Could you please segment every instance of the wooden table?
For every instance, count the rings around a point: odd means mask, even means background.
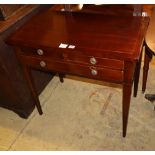
[[[7,42],[16,47],[16,53],[23,67],[25,75],[34,98],[34,102],[40,114],[42,114],[40,103],[33,84],[33,79],[31,78],[30,69],[32,68],[49,72],[54,72],[59,73],[61,81],[63,82],[62,78],[64,74],[70,74],[116,83],[123,85],[122,117],[123,119],[123,137],[127,136],[126,135],[129,109],[131,92],[133,81],[135,85],[134,96],[138,95],[137,94],[138,82],[140,69],[141,55],[144,37],[148,24],[149,18],[128,16],[128,17],[86,13],[73,12],[75,13],[52,11],[52,9],[33,17],[30,21],[8,38]],[[66,47],[63,47],[65,43]]]
[[[143,80],[142,89],[143,93],[145,92],[146,88],[147,78],[148,76],[149,64],[152,59],[153,56],[155,56],[155,5],[154,8],[153,7],[150,19],[150,24],[149,24],[145,39],[145,57],[144,61],[143,74]],[[145,94],[145,98],[152,102],[154,102],[155,100],[155,94]],[[154,108],[155,110],[155,107]]]

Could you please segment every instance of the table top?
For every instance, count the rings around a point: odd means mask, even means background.
[[[27,23],[8,38],[7,42],[15,46],[27,46],[36,48],[49,48],[58,49],[61,43],[63,44],[74,45],[76,48],[72,49],[67,48],[62,50],[71,50],[73,51],[80,50],[87,53],[89,55],[111,58],[124,59],[138,59],[139,57],[143,41],[147,28],[149,20],[145,17],[123,16],[117,16],[98,14],[88,13],[70,12],[66,12],[54,11],[50,9],[35,16]]]

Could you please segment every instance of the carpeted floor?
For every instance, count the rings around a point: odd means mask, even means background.
[[[122,90],[120,85],[105,83],[77,77],[67,76],[64,83],[60,83],[58,77],[54,77],[40,96],[40,100],[43,107],[44,114],[41,116],[37,113],[36,108],[28,120],[24,120],[20,118],[13,113],[4,109],[0,109],[0,149],[3,150],[155,150],[155,113],[153,105],[146,100],[141,92],[141,77],[138,94],[136,98],[132,97],[129,116],[128,129],[126,138],[122,138]],[[154,77],[155,73],[155,69],[151,68],[149,72],[149,76],[146,93],[155,92],[155,81]]]

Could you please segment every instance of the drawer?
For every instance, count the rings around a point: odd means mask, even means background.
[[[20,50],[20,54],[21,54],[29,56],[41,57],[42,59],[42,57],[45,58],[49,58],[49,59],[51,58],[57,60],[62,60],[64,59],[63,50],[63,49],[61,50],[57,49],[53,50],[49,49],[47,51],[47,49],[45,50],[32,48],[26,47],[21,47]]]
[[[46,58],[58,61],[62,61],[81,64],[87,65],[91,65],[96,66],[109,68],[114,69],[123,70],[124,65],[123,61],[114,59],[102,58],[97,57],[93,56],[89,56],[88,53],[90,52],[79,51],[73,50],[67,49],[69,50],[63,49],[48,49],[44,50],[40,49],[38,51],[38,49],[23,47],[25,48],[21,48],[21,53],[25,55],[32,56],[37,56],[42,58]]]
[[[120,83],[123,81],[123,71],[119,70],[104,68],[91,66],[85,65],[80,65],[73,63],[67,62],[57,61],[46,59],[38,58],[38,57],[36,58],[28,56],[21,56],[20,59],[22,63],[27,65],[35,69],[37,69],[45,71],[58,72],[67,74],[71,74],[81,76],[90,78],[94,79],[103,80],[111,82]]]
[[[68,61],[72,61],[78,63],[89,65],[97,66],[98,67],[102,67],[114,69],[123,70],[124,65],[123,61],[113,59],[103,58],[96,57],[92,56],[84,56],[77,53],[69,53],[68,56]]]

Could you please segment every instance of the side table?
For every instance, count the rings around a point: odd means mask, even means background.
[[[33,96],[34,102],[40,114],[42,114],[41,106],[37,95],[34,86],[30,71],[32,69],[40,70],[48,72],[55,72],[62,75],[67,74],[71,74],[79,76],[82,76],[98,80],[122,84],[123,88],[122,113],[123,125],[123,137],[127,136],[126,135],[127,126],[129,110],[132,85],[134,81],[134,96],[136,96],[138,85],[142,51],[143,43],[149,20],[147,17],[135,16],[117,16],[98,14],[71,12],[61,12],[50,9],[39,14],[33,18],[20,29],[8,38],[7,42],[15,47],[17,56],[23,66],[23,70]]]

